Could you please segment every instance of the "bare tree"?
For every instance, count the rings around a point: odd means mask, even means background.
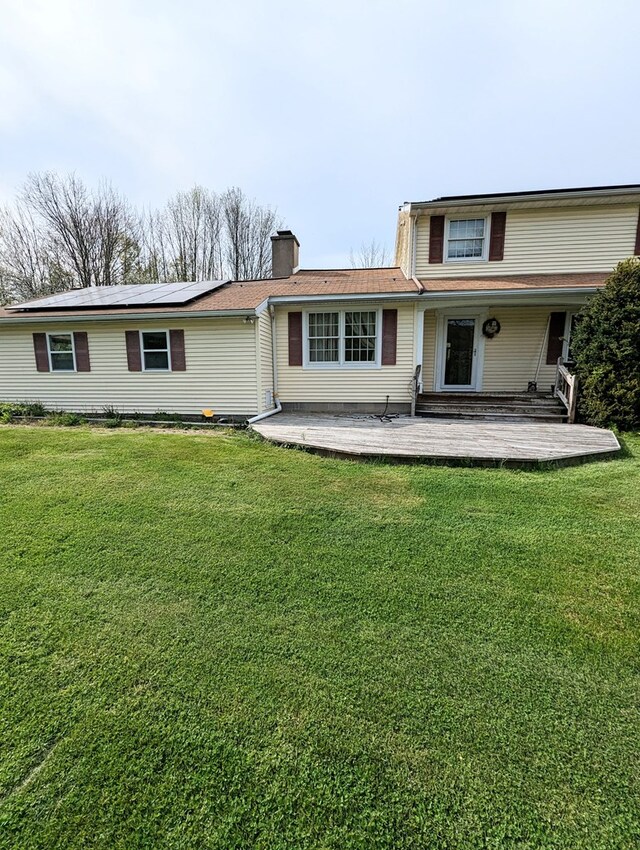
[[[238,188],[230,189],[220,195],[201,186],[194,186],[191,190],[177,193],[162,210],[146,212],[142,217],[143,227],[144,265],[160,280],[250,279],[269,276],[271,261],[270,236],[281,225],[277,215],[271,208],[261,206],[247,198]]]
[[[250,279],[270,276],[271,263],[270,235],[282,225],[275,212],[246,197],[240,189],[234,188],[219,194],[199,186],[176,194],[162,209],[137,212],[106,183],[91,191],[76,175],[60,176],[52,173],[30,174],[13,208],[0,211],[0,297],[26,299],[74,287],[103,286],[133,282],[222,279]]]
[[[373,239],[367,244],[363,243],[357,253],[352,249],[350,253],[350,262],[352,268],[375,268],[389,266],[390,259],[385,246]]]
[[[73,284],[73,277],[65,272],[64,265],[56,250],[56,246],[50,243],[39,228],[29,208],[21,203],[17,203],[14,210],[4,209],[0,210],[0,286],[4,302],[16,298],[25,300],[70,288]]]
[[[156,231],[160,237],[160,246],[165,274],[172,279],[190,281],[216,279],[220,278],[223,271],[222,267],[221,222],[219,197],[213,192],[195,185],[190,191],[179,192],[168,202],[164,211],[156,216]]]
[[[73,174],[63,177],[50,173],[29,175],[20,199],[22,205],[38,222],[42,241],[61,259],[65,271],[72,276],[74,285],[79,287],[115,285],[126,280],[125,270],[131,271],[131,250],[134,239],[135,222],[127,202],[107,184],[101,185],[97,191],[90,191],[80,179]]]
[[[282,223],[275,210],[261,206],[246,197],[239,188],[231,188],[221,195],[221,204],[224,227],[224,255],[229,276],[237,280],[248,280],[269,277],[271,273],[271,249],[270,238],[274,231],[282,227]]]

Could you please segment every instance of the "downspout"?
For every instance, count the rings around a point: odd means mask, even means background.
[[[277,362],[276,339],[276,329],[275,310],[272,304],[268,307],[271,322],[272,338],[272,359],[273,381],[273,396],[275,403],[275,407],[269,410],[255,416],[247,420],[247,424],[251,425],[276,414],[282,411],[282,406],[279,400],[277,389]]]

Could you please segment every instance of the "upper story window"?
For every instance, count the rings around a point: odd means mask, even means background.
[[[168,334],[166,331],[140,331],[141,344],[142,362],[144,371],[170,371],[170,352]]]
[[[50,368],[51,371],[62,371],[71,372],[76,371],[76,364],[73,334],[69,333],[51,333],[47,335],[47,344]]]
[[[469,261],[486,259],[486,236],[487,224],[485,218],[475,218],[473,219],[463,219],[447,220],[446,251],[445,256],[447,261]]]
[[[379,365],[380,353],[380,329],[379,310],[367,311],[339,311],[310,313],[306,314],[306,335],[305,355],[306,366],[346,366]]]

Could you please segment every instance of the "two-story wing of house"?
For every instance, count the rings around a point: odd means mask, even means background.
[[[575,316],[620,260],[640,254],[639,185],[628,185],[487,195],[443,197],[428,201],[407,203],[400,209],[396,243],[397,261],[408,277],[416,279],[424,287],[421,357],[422,410],[437,410],[437,394],[466,393],[515,394],[533,390],[547,394],[554,383],[558,358],[570,361],[571,331]]]
[[[460,398],[547,397],[555,380],[558,359],[570,360],[571,321],[620,260],[640,253],[640,185],[451,197],[403,205],[398,218],[396,267],[374,269],[310,270],[298,269],[298,239],[288,230],[273,236],[273,278],[267,280],[156,284],[77,290],[0,309],[0,401],[39,401],[48,408],[88,412],[108,408],[150,414],[159,410],[195,416],[208,408],[220,416],[244,419],[284,410],[323,411],[399,411],[438,415],[454,400],[457,414],[465,411]]]

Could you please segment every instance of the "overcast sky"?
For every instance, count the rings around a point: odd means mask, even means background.
[[[348,266],[349,250],[374,238],[392,249],[398,204],[448,194],[640,182],[640,2],[636,0],[504,0],[325,0],[321,2],[229,0],[0,0],[0,200],[10,200],[29,170],[75,171],[91,184],[105,177],[138,205],[157,205],[177,190],[198,183],[217,190],[236,185],[263,204],[273,205],[300,240],[303,267]]]

